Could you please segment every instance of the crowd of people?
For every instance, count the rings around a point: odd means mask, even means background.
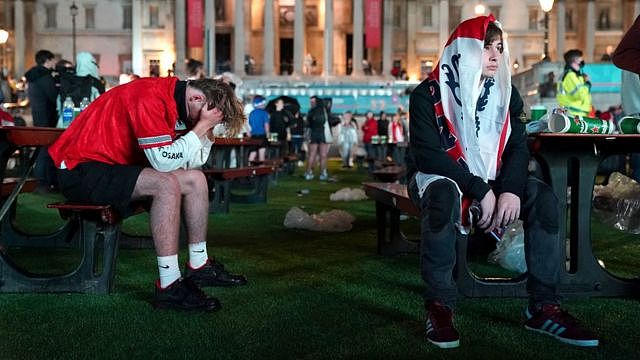
[[[290,98],[282,97],[273,100],[273,106],[268,106],[265,98],[261,94],[245,100],[250,107],[244,111],[248,118],[248,124],[245,135],[262,140],[277,139],[281,145],[280,152],[283,156],[289,154],[295,155],[299,160],[300,166],[306,158],[304,179],[312,180],[316,177],[323,182],[330,179],[327,169],[327,161],[331,145],[335,145],[342,160],[342,168],[352,168],[358,159],[404,163],[404,155],[409,135],[408,114],[400,108],[390,117],[382,110],[376,118],[371,111],[367,112],[359,123],[357,118],[361,117],[351,111],[347,111],[341,114],[334,114],[331,110],[331,99],[314,96],[309,97],[309,111],[305,114],[300,114],[300,106],[297,101]],[[252,153],[249,160],[265,160],[265,148],[261,148],[256,154]]]
[[[35,55],[36,65],[25,73],[25,78],[27,82],[27,94],[34,126],[49,127],[65,127],[64,116],[73,116],[76,111],[89,104],[105,91],[104,80],[100,77],[96,60],[90,52],[79,52],[76,56],[76,64],[64,59],[57,60],[50,50],[40,50]],[[57,179],[55,175],[55,169],[47,151],[40,151],[34,169],[34,175],[38,180],[37,192],[47,192],[57,189]],[[66,110],[65,106],[72,108]]]

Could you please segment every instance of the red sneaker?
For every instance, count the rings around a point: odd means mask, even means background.
[[[597,335],[591,331],[580,326],[575,318],[555,304],[544,304],[539,311],[532,313],[528,307],[525,312],[527,319],[524,325],[526,329],[542,333],[553,337],[562,342],[577,346],[590,347],[599,346],[599,341]]]
[[[426,339],[433,344],[441,348],[455,348],[459,346],[459,334],[453,324],[453,313],[452,309],[438,302],[432,302],[428,307],[426,326]]]

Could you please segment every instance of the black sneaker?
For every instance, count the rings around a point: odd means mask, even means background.
[[[597,335],[579,325],[577,320],[567,312],[555,304],[544,304],[538,312],[533,312],[527,307],[525,314],[527,319],[524,325],[526,329],[542,333],[553,337],[562,342],[577,346],[590,347],[594,347],[599,345],[599,341]]]
[[[428,307],[427,311],[426,330],[426,339],[433,344],[441,348],[455,348],[459,346],[459,334],[453,324],[453,311],[449,307],[437,302],[432,302]]]
[[[232,274],[224,269],[224,265],[217,261],[212,261],[210,258],[203,266],[197,269],[192,269],[188,262],[185,271],[185,276],[191,279],[196,284],[201,287],[207,287],[218,286],[222,287],[229,286],[237,286],[244,285],[248,282],[245,276]]]
[[[189,310],[216,311],[221,308],[220,302],[215,298],[207,296],[194,282],[187,278],[182,278],[177,280],[167,287],[162,290],[158,280],[155,287],[155,295],[152,303],[155,308],[164,309]]]

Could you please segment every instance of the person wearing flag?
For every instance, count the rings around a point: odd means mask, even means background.
[[[467,234],[473,226],[488,233],[522,219],[524,223],[525,255],[528,269],[527,284],[529,303],[525,310],[525,328],[552,336],[561,341],[578,346],[598,346],[598,338],[594,333],[580,326],[576,320],[560,307],[557,286],[561,262],[557,199],[549,186],[537,178],[528,176],[529,156],[523,119],[523,102],[517,90],[511,85],[507,37],[493,15],[476,17],[463,22],[456,28],[447,43],[435,71],[412,92],[410,100],[410,138],[407,159],[409,196],[421,211],[421,274],[425,284],[426,340],[442,348],[458,347],[461,339],[453,321],[457,290],[453,275],[456,258],[456,238]],[[471,217],[469,209],[472,205],[481,212],[476,221]]]

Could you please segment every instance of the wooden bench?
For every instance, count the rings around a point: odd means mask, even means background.
[[[242,203],[265,203],[267,199],[268,178],[276,169],[272,166],[254,166],[239,168],[217,169],[202,169],[209,182],[211,190],[209,211],[229,213],[229,205],[231,201]],[[251,184],[251,192],[247,194],[234,194],[231,190],[231,185],[233,181],[240,179],[247,179]]]
[[[380,169],[372,171],[372,176],[377,180],[384,182],[394,182],[403,180],[406,170],[404,167],[395,165],[390,166],[386,166]]]
[[[2,183],[0,189],[0,197],[5,198],[11,194],[16,186],[20,180],[19,178],[15,178],[6,178],[2,179]],[[37,185],[37,180],[33,178],[27,178],[21,190],[20,189],[21,193],[27,193],[32,192],[36,189]]]
[[[293,154],[285,156],[281,158],[270,159],[266,159],[263,161],[256,160],[252,161],[250,165],[255,166],[262,166],[260,165],[272,166],[277,169],[276,174],[281,170],[285,171],[289,175],[293,175],[297,166],[298,156]]]
[[[362,184],[367,196],[376,201],[377,241],[377,252],[382,255],[392,255],[410,252],[419,252],[419,239],[414,242],[407,239],[400,229],[400,216],[401,212],[414,216],[420,217],[420,212],[408,196],[406,185],[391,183],[376,183],[370,182]],[[467,241],[466,236],[462,235],[457,238],[456,245],[457,260],[454,270],[454,277],[460,293],[468,297],[527,297],[525,274],[515,278],[482,278],[475,275],[469,267],[467,256]]]

